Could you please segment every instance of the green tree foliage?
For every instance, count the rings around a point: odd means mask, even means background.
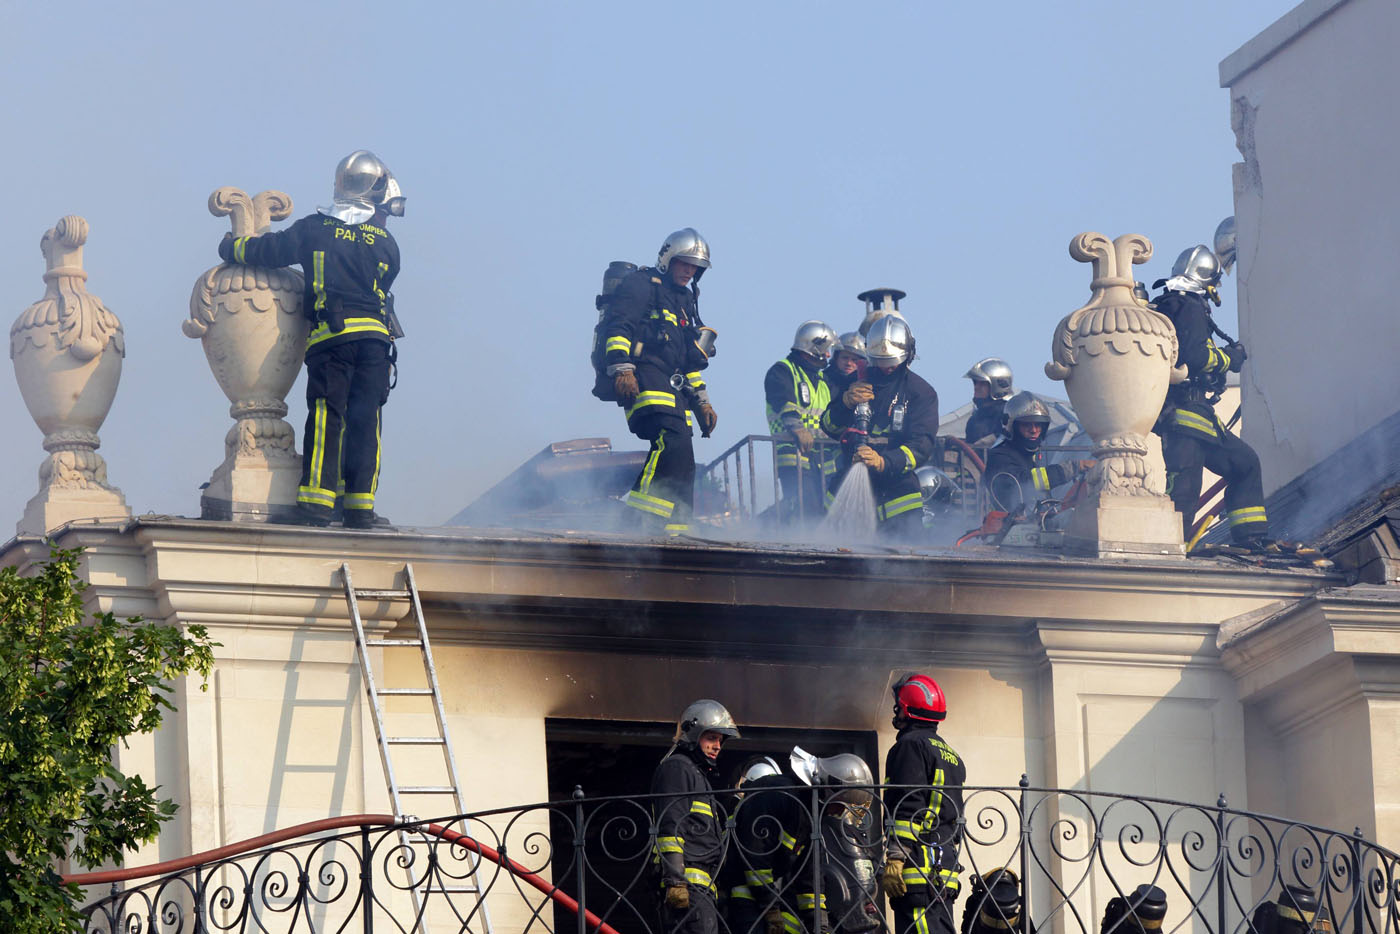
[[[5,930],[46,933],[79,930],[78,887],[63,884],[53,868],[65,858],[86,869],[122,860],[124,852],[155,838],[161,823],[173,817],[176,807],[137,777],[125,777],[112,762],[113,748],[127,736],[155,731],[170,704],[171,680],[193,671],[207,679],[213,664],[212,646],[202,626],[183,630],[134,618],[119,621],[109,613],[85,620],[81,594],[87,585],[77,577],[79,551],[55,550],[37,574],[22,577],[12,568],[0,569],[0,917]]]

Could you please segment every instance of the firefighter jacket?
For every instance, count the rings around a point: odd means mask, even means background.
[[[1208,442],[1218,443],[1224,432],[1207,397],[1208,393],[1222,389],[1232,361],[1226,350],[1217,346],[1212,339],[1213,329],[1207,297],[1200,294],[1167,290],[1155,301],[1154,308],[1169,318],[1175,326],[1178,340],[1178,355],[1174,365],[1187,367],[1188,379],[1169,388],[1158,426],[1159,430],[1183,431]]]
[[[652,807],[657,827],[655,854],[663,887],[686,883],[701,886],[716,895],[715,877],[722,858],[721,828],[725,817],[717,805],[708,776],[708,770],[696,760],[704,755],[692,744],[687,744],[663,759],[653,774],[650,792],[669,796],[653,799]]]
[[[956,889],[963,802],[962,789],[966,775],[965,765],[959,755],[939,736],[934,726],[919,724],[902,727],[886,758],[884,779],[889,786],[919,786],[914,788],[888,787],[884,793],[889,858],[905,860],[904,878],[907,886],[940,886]]]
[[[391,340],[386,311],[387,294],[400,269],[400,253],[395,239],[384,229],[369,223],[350,225],[325,215],[313,214],[303,217],[285,230],[227,240],[220,244],[220,254],[226,261],[248,265],[274,267],[301,265],[305,280],[303,310],[313,324],[306,343],[306,353],[361,339]]]
[[[1035,503],[1048,497],[1053,488],[1069,482],[1074,478],[1074,468],[1069,464],[1061,463],[1047,464],[1042,450],[1029,451],[1009,438],[1004,438],[988,451],[983,481],[991,495],[994,508],[1014,514],[1021,507],[1033,507]]]
[[[735,809],[734,838],[727,856],[726,866],[736,865],[731,896],[753,898],[761,902],[781,891],[785,879],[792,880],[800,891],[803,887],[803,879],[793,879],[811,837],[810,794],[791,787],[799,784],[796,778],[785,774],[765,776],[743,784],[744,796]],[[805,889],[810,890],[810,879]]]
[[[794,419],[815,435],[819,433],[821,416],[831,399],[831,392],[820,364],[808,354],[794,350],[767,370],[764,381],[767,421],[770,434],[781,437],[790,431],[789,425]],[[809,457],[800,453],[793,443],[777,443],[776,448],[777,466],[808,468]],[[829,472],[835,472],[834,451],[829,459]]]
[[[1006,400],[991,400],[983,404],[978,405],[970,416],[965,427],[965,439],[970,445],[990,435],[994,438],[1001,438],[1002,426],[1002,418]]]
[[[630,273],[614,291],[604,324],[605,358],[609,374],[615,374],[618,366],[633,365],[640,392],[626,412],[630,428],[645,420],[690,424],[694,397],[688,394],[707,390],[702,374],[709,360],[697,344],[701,322],[698,313],[696,292],[673,283],[670,278],[655,268],[646,267]],[[678,393],[672,386],[671,377],[680,373],[687,387]]]
[[[897,492],[898,496],[879,502],[877,506],[882,521],[909,511],[922,509],[922,498],[912,471],[934,461],[938,423],[938,397],[933,388],[905,365],[887,375],[874,368],[869,373],[873,389],[871,438],[886,438],[888,443],[879,449],[885,463],[884,471],[872,475],[872,483],[880,495]],[[852,426],[855,417],[839,395],[834,395],[822,416],[821,427],[831,437],[839,440],[845,430]]]

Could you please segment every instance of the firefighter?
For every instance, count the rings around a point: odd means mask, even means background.
[[[783,910],[784,888],[811,835],[811,824],[806,802],[789,790],[799,782],[796,777],[783,769],[770,757],[762,756],[747,763],[737,785],[740,801],[734,812],[734,835],[726,856],[724,871],[729,883],[728,921],[730,934],[784,934],[785,913],[795,927],[797,916]]]
[[[1005,934],[1009,931],[1022,931],[1021,916],[1023,908],[1019,878],[1015,871],[1007,867],[1001,867],[972,878],[960,928],[960,934]]]
[[[894,708],[893,724],[899,732],[886,757],[884,804],[887,821],[887,856],[880,883],[895,910],[895,934],[953,934],[952,905],[958,893],[958,848],[961,839],[962,789],[966,774],[964,760],[938,735],[937,726],[946,716],[946,702],[943,692],[931,676],[911,673],[893,684]]]
[[[1126,896],[1117,895],[1110,899],[1105,908],[1105,912],[1099,934],[1159,934],[1167,909],[1166,893],[1159,887],[1149,884],[1142,884]],[[1262,934],[1283,934],[1264,928],[1255,928]]]
[[[674,536],[688,532],[693,502],[695,466],[692,438],[693,415],[699,419],[703,437],[709,437],[718,422],[702,374],[713,354],[715,331],[704,327],[698,313],[698,281],[711,264],[708,244],[693,228],[685,228],[668,235],[661,247],[655,267],[640,268],[624,278],[611,299],[604,327],[607,375],[613,378],[618,405],[625,409],[629,431],[650,443],[649,455],[625,502],[649,525]]]
[[[1051,420],[1048,407],[1031,392],[1021,392],[1010,398],[1004,405],[1002,432],[1005,436],[987,452],[983,481],[989,492],[993,508],[1013,515],[1033,510],[1037,503],[1049,497],[1053,489],[1076,479],[1076,470],[1087,470],[1093,466],[1094,460],[1081,460],[1077,462],[1046,464],[1041,446]]]
[[[866,365],[864,337],[858,332],[849,332],[839,336],[837,344],[833,350],[830,362],[824,371],[826,380],[834,395],[843,392],[851,383],[864,378]]]
[[[775,436],[790,435],[795,443],[776,443],[776,463],[783,499],[778,515],[785,521],[821,518],[824,513],[824,475],[835,472],[835,458],[820,447],[814,448],[822,414],[831,399],[823,368],[838,340],[834,330],[821,321],[805,321],[798,329],[788,356],[769,367],[764,379],[766,413],[770,434]]]
[[[653,773],[650,792],[659,796],[652,801],[656,828],[655,853],[662,891],[661,920],[663,930],[688,934],[717,934],[719,924],[715,878],[722,860],[723,844],[721,830],[726,820],[713,795],[711,779],[724,740],[740,736],[733,719],[722,703],[704,698],[689,705],[680,716],[672,748]]]
[[[866,336],[867,380],[858,380],[832,399],[822,417],[822,429],[852,448],[852,461],[865,464],[870,472],[881,536],[910,540],[922,537],[922,498],[915,470],[933,459],[938,422],[938,397],[931,385],[908,369],[915,354],[915,341],[907,321],[891,313],[875,321]],[[870,422],[864,430],[856,411],[861,405],[869,406]],[[880,453],[865,442],[873,437],[887,440]],[[836,475],[832,489],[837,488],[845,473]],[[860,438],[859,431],[868,430],[868,438]]]
[[[343,158],[335,170],[333,204],[296,221],[288,230],[237,238],[227,234],[219,245],[219,256],[227,262],[270,267],[301,265],[305,281],[303,308],[311,323],[305,351],[308,411],[303,448],[303,463],[294,522],[314,526],[328,526],[339,491],[343,488],[344,528],[365,529],[375,525],[374,505],[381,459],[382,408],[388,397],[395,354],[391,288],[400,268],[399,248],[385,228],[389,216],[403,217],[405,200],[390,169],[370,151],[358,150]]]
[[[1239,372],[1246,357],[1245,348],[1236,341],[1219,348],[1211,337],[1216,329],[1210,314],[1210,301],[1219,304],[1218,286],[1222,271],[1218,257],[1203,244],[1183,251],[1173,267],[1171,277],[1153,284],[1166,287],[1153,304],[1157,311],[1167,316],[1175,326],[1178,343],[1177,365],[1187,367],[1188,379],[1171,387],[1154,430],[1161,435],[1168,493],[1183,519],[1183,538],[1189,540],[1206,467],[1226,480],[1224,507],[1234,543],[1256,550],[1265,550],[1269,543],[1259,458],[1250,446],[1226,430],[1214,413],[1214,401],[1224,386],[1227,372]]]
[[[817,806],[821,839],[820,898],[813,892],[813,867],[800,867],[794,872],[791,886],[800,918],[792,917],[789,926],[805,925],[805,931],[855,934],[881,927],[880,913],[875,905],[874,866],[878,861],[880,848],[872,812],[874,779],[867,763],[857,755],[848,752],[820,759],[795,746],[790,757],[791,768],[804,784],[818,789]]]
[[[1004,360],[996,357],[989,357],[975,363],[963,376],[972,381],[974,410],[965,426],[965,439],[970,445],[990,436],[994,439],[1001,436],[1002,424],[1002,414],[1008,399],[1014,394],[1012,369]]]

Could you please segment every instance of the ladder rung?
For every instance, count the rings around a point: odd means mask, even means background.
[[[407,590],[395,590],[387,589],[383,590],[369,589],[356,589],[354,592],[357,600],[388,599],[409,599],[411,596],[411,592]]]
[[[383,689],[379,689],[375,692],[380,695],[419,696],[431,696],[433,692],[427,688],[387,688]]]
[[[366,647],[402,646],[405,647],[421,647],[423,643],[419,640],[413,639],[370,639],[366,640]]]
[[[406,786],[399,789],[399,794],[451,794],[455,793],[455,788],[451,786]]]
[[[446,740],[441,737],[387,737],[386,742],[392,745],[444,745]]]

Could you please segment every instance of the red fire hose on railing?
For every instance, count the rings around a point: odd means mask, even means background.
[[[973,464],[980,472],[985,470],[985,463],[976,450],[962,439],[952,436],[946,436],[944,440],[952,443],[963,451],[971,460]]]
[[[330,818],[301,824],[193,855],[146,866],[79,874],[70,874],[63,877],[63,882],[85,886],[129,881],[181,871],[205,863],[243,854],[304,835],[337,829],[396,825],[401,822],[388,814],[362,814]],[[576,915],[581,908],[576,900],[519,864],[472,838],[436,824],[428,823],[414,826],[415,831],[434,835],[449,843],[458,844],[503,867]],[[590,930],[598,934],[619,934],[592,912],[585,910],[584,915]]]

